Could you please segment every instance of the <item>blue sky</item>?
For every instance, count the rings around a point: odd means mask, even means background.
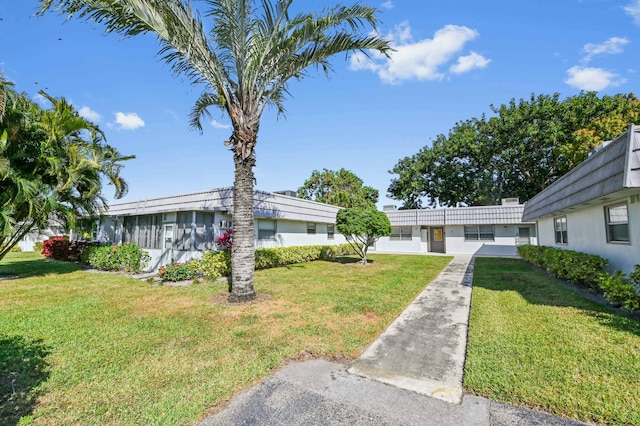
[[[337,57],[332,61],[335,71],[329,79],[312,71],[307,78],[290,86],[293,97],[286,101],[287,117],[281,118],[268,109],[263,116],[257,147],[256,188],[269,191],[299,188],[314,170],[347,168],[381,192],[379,206],[399,203],[385,197],[392,175],[388,173],[398,160],[414,153],[459,121],[491,112],[488,107],[535,94],[559,93],[564,97],[578,94],[582,90],[596,90],[600,95],[636,92],[639,84],[640,0],[630,0],[448,1],[441,2],[381,0],[364,2],[379,9],[380,33],[392,39],[396,51],[390,61],[379,58],[365,59]],[[138,156],[126,164],[123,174],[131,188],[124,202],[233,185],[233,156],[222,143],[230,136],[229,120],[220,112],[212,110],[214,120],[205,122],[203,135],[188,128],[188,114],[201,89],[174,75],[156,55],[158,45],[152,36],[123,39],[117,35],[103,36],[103,29],[88,21],[68,21],[53,12],[41,18],[32,16],[37,7],[37,0],[0,1],[0,29],[4,42],[0,57],[0,70],[21,90],[35,96],[40,88],[55,96],[64,96],[106,132],[108,142],[124,153]],[[295,6],[315,10],[337,3],[329,0],[298,1]],[[105,196],[112,201],[113,189],[106,186]]]

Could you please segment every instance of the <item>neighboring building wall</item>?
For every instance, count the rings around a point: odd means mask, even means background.
[[[571,250],[598,255],[608,259],[612,270],[620,270],[626,273],[633,271],[635,264],[640,264],[640,203],[637,196],[618,198],[611,197],[611,202],[602,203],[571,212],[559,213],[556,217],[566,216],[567,222],[567,244],[556,243],[556,236],[554,226],[554,217],[547,217],[538,220],[539,241],[540,245]],[[630,243],[607,242],[607,229],[605,219],[605,207],[627,201],[629,234]]]
[[[254,227],[256,248],[265,248],[310,245],[333,245],[346,243],[346,239],[335,230],[335,224],[283,220],[256,217]],[[178,238],[179,230],[179,215],[187,215],[192,212],[172,212],[162,214],[162,222],[158,228],[160,243],[160,248],[140,245],[151,257],[147,270],[155,270],[160,266],[175,262],[183,262],[201,258],[203,253],[211,250],[207,248],[200,250],[196,249],[197,244],[192,244],[192,250],[180,250]],[[131,235],[127,237],[127,231],[123,229],[124,217],[104,217],[99,230],[99,241],[117,244],[130,240],[135,242],[139,240],[136,233],[139,230],[128,231]],[[215,211],[213,238],[217,238],[227,230],[227,226],[220,225],[230,225],[232,219],[230,215]],[[171,235],[165,235],[166,225],[173,226]],[[332,224],[334,228],[333,238],[329,238],[328,229]],[[271,236],[270,231],[275,221],[275,232]],[[191,235],[195,235],[195,224],[192,224]],[[130,220],[134,220],[136,216],[128,216]],[[309,233],[315,228],[315,234]]]
[[[382,237],[377,241],[375,245],[371,250],[378,252],[385,253],[411,254],[415,254],[423,252],[427,252],[427,248],[421,246],[420,226],[411,226],[411,240],[392,240],[391,237]]]

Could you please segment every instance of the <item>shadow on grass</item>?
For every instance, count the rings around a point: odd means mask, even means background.
[[[611,307],[605,299],[594,294],[588,289],[562,282],[522,260],[502,258],[477,258],[475,262],[473,286],[493,291],[514,291],[518,293],[530,304],[564,307],[569,307],[581,310],[585,315],[595,318],[603,325],[640,336],[640,316]]]
[[[335,263],[344,264],[355,264],[360,263],[361,259],[359,257],[347,256],[341,256],[331,259],[326,259],[326,261]],[[373,259],[367,258],[367,264],[371,264],[375,262]]]
[[[73,262],[56,261],[44,258],[27,258],[13,257],[9,259],[5,257],[0,263],[0,275],[15,275],[21,278],[37,276],[42,276],[50,274],[64,274],[74,272],[82,269],[82,266]]]
[[[28,416],[33,412],[38,394],[38,386],[48,379],[49,374],[48,370],[49,366],[45,359],[50,354],[50,349],[39,339],[29,340],[21,336],[12,336],[0,335],[0,425],[17,425],[22,417]]]

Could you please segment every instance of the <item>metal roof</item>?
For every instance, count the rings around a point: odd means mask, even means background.
[[[464,207],[441,209],[432,209],[402,210],[389,212],[385,212],[388,216],[392,226],[423,226],[466,225],[495,224],[518,224],[523,223],[522,216],[524,205],[520,204],[516,205],[506,205],[475,207]]]
[[[233,187],[228,187],[199,192],[137,201],[110,205],[108,209],[104,214],[108,216],[124,216],[141,215],[183,211],[216,211],[233,214]],[[254,213],[256,217],[327,223],[335,223],[338,207],[290,196],[262,191],[254,191]]]
[[[627,192],[635,192],[640,185],[640,127],[631,124],[628,130],[606,146],[602,148],[534,197],[526,202],[523,216],[523,220],[532,220],[545,216],[555,215],[559,212],[577,209],[579,205],[587,205],[596,200],[603,202],[609,201],[611,194],[618,192],[623,195]]]

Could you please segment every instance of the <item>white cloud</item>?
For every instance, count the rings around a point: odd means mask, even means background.
[[[227,129],[231,128],[231,126],[219,122],[214,119],[209,123],[215,128],[222,129]]]
[[[393,2],[390,0],[389,0],[382,3],[381,7],[385,9],[392,9],[394,6]]]
[[[623,53],[623,47],[629,43],[629,41],[627,38],[619,37],[612,37],[604,42],[599,44],[589,43],[584,46],[584,50],[587,55],[582,59],[585,63],[589,62],[594,56],[604,54],[616,54]]]
[[[483,69],[489,64],[490,60],[475,52],[472,52],[468,55],[458,57],[458,62],[450,67],[450,71],[456,74],[460,74],[468,72],[474,69]]]
[[[465,44],[478,36],[478,32],[465,26],[448,25],[436,31],[432,39],[413,40],[411,29],[408,22],[404,22],[395,27],[395,32],[387,36],[396,51],[390,53],[390,60],[377,52],[371,52],[371,57],[361,54],[352,55],[350,62],[350,69],[355,71],[366,70],[374,72],[386,83],[397,83],[404,80],[442,80],[446,74],[442,69],[464,48]],[[458,58],[458,64],[451,66],[451,71],[458,73],[466,72],[476,68],[482,68],[488,64],[489,60],[478,54],[474,53]]]
[[[98,113],[92,110],[88,107],[86,106],[82,106],[78,111],[79,115],[84,118],[93,122],[97,122],[101,119],[101,115]]]
[[[616,87],[626,82],[627,81],[616,74],[601,68],[586,67],[574,66],[567,71],[569,77],[563,81],[571,86],[580,90],[591,91],[600,91],[610,87]]]
[[[33,95],[33,100],[41,106],[41,107],[46,108],[50,107],[51,105],[50,101],[45,97],[39,93],[34,96]]]
[[[640,25],[640,0],[636,0],[624,8],[628,15],[632,17],[635,24]]]
[[[129,113],[115,112],[116,120],[116,124],[120,125],[120,129],[129,130],[134,130],[144,126],[145,124],[143,120],[135,113]]]

